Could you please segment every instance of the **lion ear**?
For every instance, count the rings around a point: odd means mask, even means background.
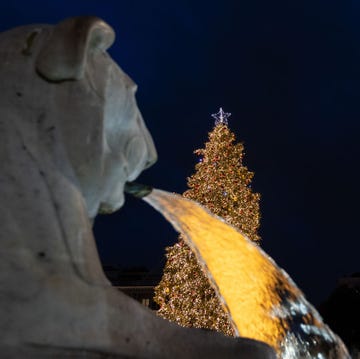
[[[112,28],[102,20],[96,17],[85,16],[69,18],[64,20],[55,26],[43,45],[36,59],[36,70],[46,79],[50,81],[76,80],[83,77],[85,69],[88,54],[97,51],[104,51],[110,47],[115,39],[115,34]]]

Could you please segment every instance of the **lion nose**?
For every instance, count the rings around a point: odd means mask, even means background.
[[[144,167],[144,169],[148,168],[154,164],[157,160],[157,152],[152,138],[150,134],[148,132],[146,137],[147,153],[147,158]]]
[[[144,166],[144,169],[146,169],[153,165],[157,160],[158,156],[157,157],[157,152],[152,137],[145,124],[142,117],[141,113],[139,111],[138,118],[138,123],[144,139],[146,145],[146,149],[147,155]]]

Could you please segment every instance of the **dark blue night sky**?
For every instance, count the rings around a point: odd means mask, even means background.
[[[360,270],[360,245],[357,231],[360,199],[359,182],[360,56],[360,6],[356,1],[306,0],[300,2],[255,0],[250,2],[237,0],[195,1],[178,0],[172,1],[99,1],[81,0],[43,1],[7,1],[0,4],[0,31],[30,23],[55,23],[66,17],[77,15],[95,15],[101,17],[115,29],[118,38],[110,51],[111,55],[138,84],[138,103],[156,144],[159,156],[158,163],[144,173],[139,181],[167,190],[182,193],[186,188],[186,177],[193,172],[196,160],[192,150],[202,147],[213,124],[211,116],[220,106],[232,114],[229,125],[239,140],[245,143],[247,167],[255,172],[253,189],[261,194],[263,248],[287,271],[315,304],[326,298],[340,277]],[[121,212],[96,220],[95,233],[103,263],[127,266],[146,266],[152,270],[164,265],[164,247],[177,241],[177,235],[160,215],[140,201],[129,198]]]

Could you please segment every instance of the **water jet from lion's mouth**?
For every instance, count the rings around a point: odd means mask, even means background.
[[[287,274],[270,257],[235,228],[229,225],[221,218],[214,215],[197,203],[174,193],[170,193],[135,183],[126,183],[125,191],[141,198],[162,214],[182,236],[193,251],[217,293],[233,325],[235,332],[239,335],[266,342],[275,348],[279,358],[288,359],[302,358],[306,359],[319,358],[349,359],[350,357],[342,341],[322,321],[320,316]]]

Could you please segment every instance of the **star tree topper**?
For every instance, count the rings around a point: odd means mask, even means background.
[[[214,118],[215,118],[215,125],[221,124],[228,125],[228,120],[227,120],[231,115],[231,113],[225,113],[221,107],[218,113],[210,115]]]

